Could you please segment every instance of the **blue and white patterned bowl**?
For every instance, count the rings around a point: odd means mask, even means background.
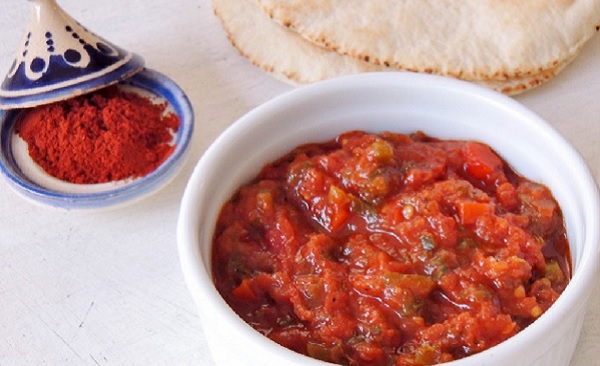
[[[125,50],[92,33],[58,6],[55,0],[30,0],[30,20],[20,47],[13,63],[0,87],[0,109],[8,109],[25,108],[66,99],[104,87],[128,78],[143,69],[144,61],[140,56]]]
[[[15,191],[30,201],[64,209],[87,209],[112,208],[137,201],[157,191],[171,181],[182,166],[188,151],[194,124],[194,116],[191,104],[185,94],[174,82],[158,72],[146,69],[119,83],[119,87],[138,93],[158,101],[167,101],[172,112],[179,116],[181,124],[173,140],[175,149],[171,156],[153,172],[140,178],[100,184],[76,184],[64,182],[45,173],[29,156],[25,142],[16,135],[14,127],[23,109],[6,110],[0,111],[0,170]]]

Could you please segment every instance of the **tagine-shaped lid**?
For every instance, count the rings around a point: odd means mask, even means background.
[[[80,24],[57,5],[56,0],[29,0],[31,13],[29,24],[17,55],[0,88],[0,109],[26,108],[66,99],[102,88],[127,78],[144,68],[144,62],[141,57],[114,45],[92,33]]]

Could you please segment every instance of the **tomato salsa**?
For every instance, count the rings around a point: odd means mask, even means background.
[[[569,281],[571,269],[570,253],[561,210],[548,188],[520,176],[487,145],[474,141],[440,140],[419,132],[407,134],[349,131],[328,142],[303,145],[263,169],[257,178],[239,190],[223,208],[216,227],[211,267],[217,289],[236,313],[261,333],[285,347],[314,358],[345,365],[429,365],[459,359],[482,351],[511,337],[532,323],[554,303]]]

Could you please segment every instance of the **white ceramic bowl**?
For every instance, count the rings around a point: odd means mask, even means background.
[[[579,336],[588,298],[598,272],[600,236],[600,205],[597,186],[581,157],[555,130],[537,116],[512,99],[468,83],[439,77],[405,73],[376,73],[335,79],[296,89],[255,109],[233,124],[215,141],[198,163],[184,194],[178,225],[178,243],[183,274],[200,313],[206,338],[217,365],[259,365],[264,366],[297,365],[317,366],[327,364],[287,350],[261,335],[236,316],[220,296],[212,283],[210,266],[211,242],[218,212],[226,200],[244,183],[255,176],[262,166],[302,143],[328,140],[347,130],[411,132],[419,130],[437,138],[474,139],[488,143],[519,172],[529,178],[549,186],[563,210],[570,242],[573,266],[572,281],[554,305],[534,323],[510,339],[486,351],[448,364],[453,365],[568,365]]]

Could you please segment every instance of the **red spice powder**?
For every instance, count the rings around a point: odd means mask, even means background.
[[[94,93],[47,105],[36,107],[24,113],[16,127],[16,132],[28,145],[29,156],[49,174],[59,179],[73,183],[84,184],[102,183],[145,176],[156,169],[173,151],[173,133],[177,131],[180,125],[179,117],[171,113],[166,113],[167,103],[155,104],[149,99],[131,92],[126,92],[116,87],[110,87]]]

